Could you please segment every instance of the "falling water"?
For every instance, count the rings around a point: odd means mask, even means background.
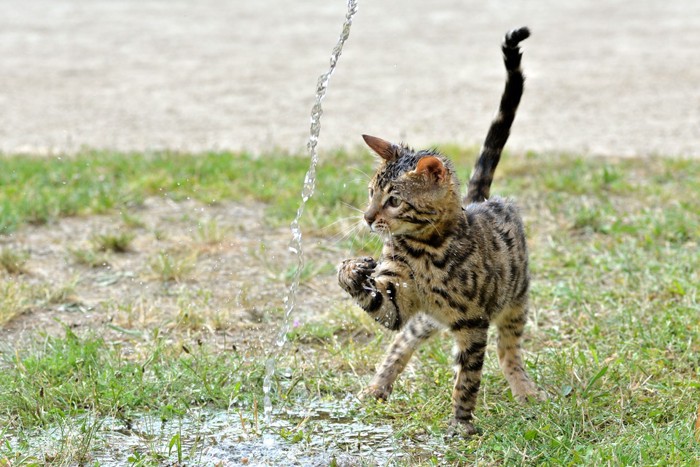
[[[292,282],[284,301],[285,310],[283,323],[276,338],[275,345],[266,362],[266,372],[263,384],[264,400],[264,410],[266,422],[271,423],[272,406],[270,396],[271,385],[275,370],[276,356],[280,354],[287,341],[287,336],[290,326],[290,316],[296,305],[296,296],[299,285],[300,277],[304,264],[304,259],[302,245],[302,234],[299,222],[304,210],[306,202],[313,195],[315,188],[316,169],[318,161],[317,145],[321,127],[321,117],[323,112],[321,103],[326,94],[330,79],[335,70],[336,66],[344,45],[349,36],[353,17],[357,10],[357,0],[347,0],[347,11],[341,34],[331,54],[329,68],[327,72],[318,77],[316,91],[316,99],[311,111],[311,122],[309,139],[307,146],[311,159],[310,166],[306,174],[301,196],[301,200],[295,218],[291,224],[292,239],[288,249],[296,256],[297,262]]]

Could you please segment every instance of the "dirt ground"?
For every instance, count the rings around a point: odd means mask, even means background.
[[[415,146],[438,143],[479,144],[495,108],[504,77],[498,47],[504,30],[524,24],[531,26],[534,36],[526,42],[524,65],[528,79],[526,94],[509,145],[511,149],[570,151],[616,155],[651,154],[700,156],[700,65],[700,2],[693,0],[588,2],[443,0],[387,2],[360,0],[351,35],[327,94],[320,149],[359,144],[362,132],[390,139],[402,139]],[[0,151],[56,152],[88,147],[139,150],[166,148],[199,151],[215,148],[266,150],[278,148],[294,151],[304,148],[317,76],[327,69],[330,52],[338,36],[346,7],[344,0],[175,1],[167,0],[103,2],[38,0],[6,2],[0,24]]]
[[[0,238],[0,249],[26,253],[22,274],[9,274],[0,267],[0,290],[7,298],[10,283],[20,284],[21,313],[4,325],[0,321],[0,352],[38,338],[38,333],[62,337],[66,326],[80,334],[93,331],[112,340],[128,341],[136,347],[149,342],[153,331],[166,332],[170,339],[190,342],[203,339],[222,348],[260,347],[277,337],[270,327],[278,328],[296,259],[288,250],[290,233],[288,228],[270,228],[264,219],[264,207],[226,202],[208,205],[192,201],[178,203],[162,198],[149,198],[142,206],[130,210],[127,217],[119,213],[87,217],[66,218],[41,226],[24,226],[8,237]],[[310,319],[322,319],[331,309],[330,305],[346,298],[335,282],[334,267],[346,253],[328,239],[304,237],[306,269],[302,276],[292,323],[302,324]],[[75,251],[95,251],[95,236],[128,232],[133,236],[126,253],[100,252],[105,261],[91,266],[78,260]],[[181,273],[174,278],[164,278],[162,263],[165,255],[173,268],[181,264]]]

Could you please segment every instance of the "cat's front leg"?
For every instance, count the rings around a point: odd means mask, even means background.
[[[370,257],[345,260],[340,266],[338,272],[338,279],[340,286],[354,298],[357,304],[381,324],[391,330],[398,330],[416,311],[414,292],[410,288],[399,286],[410,280],[410,272],[403,270],[392,263],[383,262],[378,264]]]

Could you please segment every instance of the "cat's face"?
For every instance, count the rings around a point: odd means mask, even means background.
[[[366,142],[382,158],[383,162],[370,182],[368,188],[369,201],[364,217],[370,229],[384,237],[403,235],[421,235],[427,231],[432,231],[443,222],[445,216],[455,211],[455,202],[459,210],[459,188],[448,160],[433,151],[423,151],[415,152],[404,146],[395,145],[375,137],[364,136]]]

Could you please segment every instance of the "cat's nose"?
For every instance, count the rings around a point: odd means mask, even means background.
[[[364,218],[367,223],[370,227],[374,222],[376,219],[376,213],[372,211],[369,211],[364,213]]]

